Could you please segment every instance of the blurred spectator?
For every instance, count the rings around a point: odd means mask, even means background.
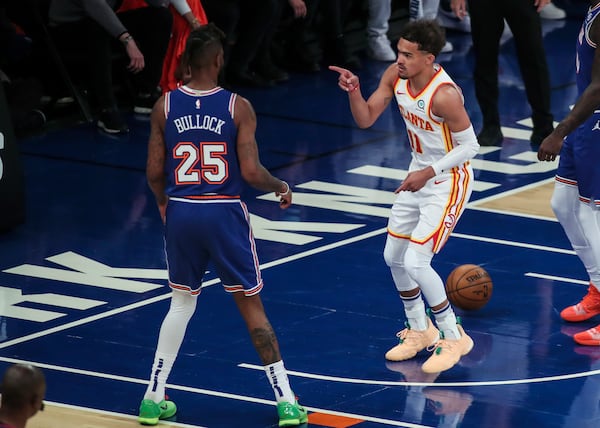
[[[277,24],[280,11],[279,0],[203,0],[202,4],[206,12],[209,21],[215,23],[226,35],[227,39],[224,47],[225,59],[225,75],[227,83],[242,86],[267,87],[272,86],[277,79],[283,80],[287,77],[278,68],[268,75],[265,71],[253,68],[258,65],[259,54],[268,54],[264,50],[270,48],[269,34]]]
[[[44,410],[44,405],[43,401],[46,391],[46,384],[43,372],[38,368],[28,364],[14,364],[5,371],[0,388],[1,397],[0,414],[0,428],[25,428],[28,420],[38,412]]]
[[[163,63],[162,74],[160,85],[162,92],[165,92],[176,89],[181,83],[183,78],[183,70],[180,69],[181,56],[185,48],[186,42],[191,30],[198,28],[203,25],[208,23],[207,17],[200,1],[201,0],[170,0],[171,4],[169,8],[173,16],[173,24],[171,37]]]
[[[49,20],[53,37],[67,64],[71,66],[73,76],[82,77],[90,92],[91,100],[99,110],[98,126],[105,131],[111,133],[128,132],[128,127],[118,109],[113,84],[113,55],[125,51],[127,55],[127,67],[134,93],[134,109],[136,113],[149,114],[158,95],[158,86],[161,75],[163,62],[171,32],[172,17],[164,0],[124,0],[118,10],[113,10],[119,2],[115,0],[51,0],[49,12]]]
[[[352,7],[352,1],[332,0],[322,0],[319,5],[319,9],[321,17],[321,22],[320,31],[324,38],[323,42],[324,48],[324,61],[329,65],[334,65],[355,70],[361,68],[361,62],[350,50],[344,35],[345,25]]]
[[[305,0],[300,2],[305,6],[299,9],[294,0],[290,0],[288,8],[284,8],[282,23],[277,34],[274,38],[274,55],[287,69],[300,72],[315,72],[320,70],[319,62],[320,54],[319,49],[309,42],[310,38],[314,35],[314,29],[315,19],[319,2],[318,0]]]
[[[0,82],[4,87],[13,127],[17,136],[40,129],[46,122],[45,114],[41,110],[41,101],[43,93],[42,83],[28,71],[33,69],[31,55],[32,43],[31,39],[9,20],[4,7],[0,4]]]
[[[409,14],[410,20],[423,19],[428,19],[437,20],[438,15],[440,10],[440,0],[409,0]],[[440,53],[447,53],[453,51],[453,46],[450,42],[446,40],[445,44]]]
[[[553,131],[553,116],[550,110],[550,80],[542,34],[539,12],[550,0],[504,0],[500,3],[496,0],[468,0],[468,13],[471,23],[471,33],[475,58],[474,76],[475,92],[483,118],[483,126],[477,138],[481,146],[492,146],[501,144],[503,139],[498,108],[499,96],[498,64],[500,51],[500,41],[507,21],[513,34],[518,60],[528,100],[532,110],[533,131],[530,140],[533,145],[539,145],[544,138]],[[451,0],[451,8],[458,18],[467,17],[467,0]]]
[[[390,62],[396,60],[396,50],[392,49],[390,41],[387,36],[389,28],[389,21],[391,13],[391,0],[368,0],[368,6],[369,14],[367,22],[368,52],[369,56],[376,60]]]
[[[540,18],[550,20],[557,20],[566,18],[566,12],[562,9],[559,8],[551,2],[550,2],[539,12]]]

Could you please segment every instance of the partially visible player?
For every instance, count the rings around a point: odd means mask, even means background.
[[[600,313],[600,166],[600,87],[600,28],[600,0],[591,0],[589,8],[581,27],[576,44],[576,80],[579,97],[572,110],[543,141],[538,151],[538,160],[543,161],[554,161],[560,152],[560,156],[551,203],[554,212],[577,254],[586,268],[590,281],[588,292],[580,302],[563,310],[560,315],[565,321],[576,322],[587,320]],[[600,325],[574,335],[574,340],[581,345],[600,346]]]
[[[29,419],[44,408],[43,400],[46,392],[46,384],[43,372],[37,367],[27,364],[14,364],[5,371],[0,388],[1,397],[0,414],[0,428],[25,428]]]
[[[412,153],[408,176],[395,191],[397,197],[391,210],[384,256],[404,306],[408,327],[398,333],[399,344],[386,353],[387,360],[399,361],[412,358],[420,351],[435,344],[432,354],[422,367],[423,371],[433,373],[450,369],[473,348],[473,340],[463,331],[447,298],[443,281],[431,266],[432,257],[440,251],[450,235],[463,211],[472,191],[473,173],[469,160],[477,154],[479,146],[469,118],[464,107],[462,92],[435,60],[445,43],[444,32],[434,20],[415,20],[404,27],[400,36],[397,61],[385,71],[375,92],[365,101],[361,93],[358,76],[348,70],[333,66],[329,68],[339,73],[339,87],[347,92],[351,110],[356,123],[362,128],[370,127],[394,99],[405,122]],[[438,328],[433,325],[426,312],[423,296],[431,308]]]
[[[176,405],[165,398],[165,385],[183,340],[188,323],[194,312],[207,264],[212,261],[226,291],[231,294],[247,326],[253,344],[259,356],[276,397],[280,428],[307,422],[307,412],[298,402],[290,386],[275,333],[265,313],[259,293],[263,286],[256,249],[246,206],[239,197],[246,183],[262,191],[273,192],[280,197],[280,207],[286,209],[291,205],[292,193],[287,183],[271,175],[260,162],[255,138],[256,116],[251,104],[245,99],[218,86],[217,80],[224,63],[223,46],[224,34],[212,23],[191,31],[183,56],[190,79],[185,85],[162,96],[155,105],[151,118],[151,131],[148,148],[147,177],[165,225],[165,247],[172,298],[170,308],[162,324],[148,386],[140,407],[138,422],[152,426],[176,413]]]

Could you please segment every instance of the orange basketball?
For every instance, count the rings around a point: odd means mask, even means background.
[[[465,310],[474,310],[483,307],[490,299],[492,294],[493,284],[488,272],[480,266],[473,264],[465,264],[457,267],[449,274],[445,285],[448,299],[452,305]]]

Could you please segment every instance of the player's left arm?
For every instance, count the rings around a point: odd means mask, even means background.
[[[590,117],[600,106],[600,18],[596,17],[589,31],[589,36],[596,46],[592,66],[591,79],[590,83],[578,99],[573,108],[569,113],[556,127],[550,135],[543,140],[538,151],[538,160],[545,161],[554,161],[556,157],[560,152],[564,138],[572,132]]]
[[[166,120],[164,109],[164,95],[158,99],[153,108],[151,116],[151,127],[149,140],[146,173],[147,180],[156,200],[162,220],[165,221],[166,206],[168,201],[165,191],[166,183],[165,169],[166,151],[166,146],[164,136],[164,132]]]
[[[406,178],[396,192],[407,190],[416,191],[423,187],[428,180],[443,172],[466,162],[478,153],[479,145],[468,115],[464,107],[462,95],[454,85],[448,84],[440,87],[436,92],[432,101],[432,114],[442,118],[444,123],[448,126],[455,144],[453,149],[449,151],[446,155],[426,168],[408,174]]]

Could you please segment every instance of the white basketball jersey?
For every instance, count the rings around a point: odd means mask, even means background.
[[[434,64],[436,72],[429,83],[419,93],[415,93],[409,86],[409,81],[399,78],[394,85],[395,96],[401,113],[405,121],[408,137],[412,150],[412,160],[409,171],[425,168],[441,158],[454,147],[450,131],[448,127],[440,117],[434,115],[431,111],[432,100],[437,90],[443,85],[453,85],[462,94],[459,88],[439,64]]]

